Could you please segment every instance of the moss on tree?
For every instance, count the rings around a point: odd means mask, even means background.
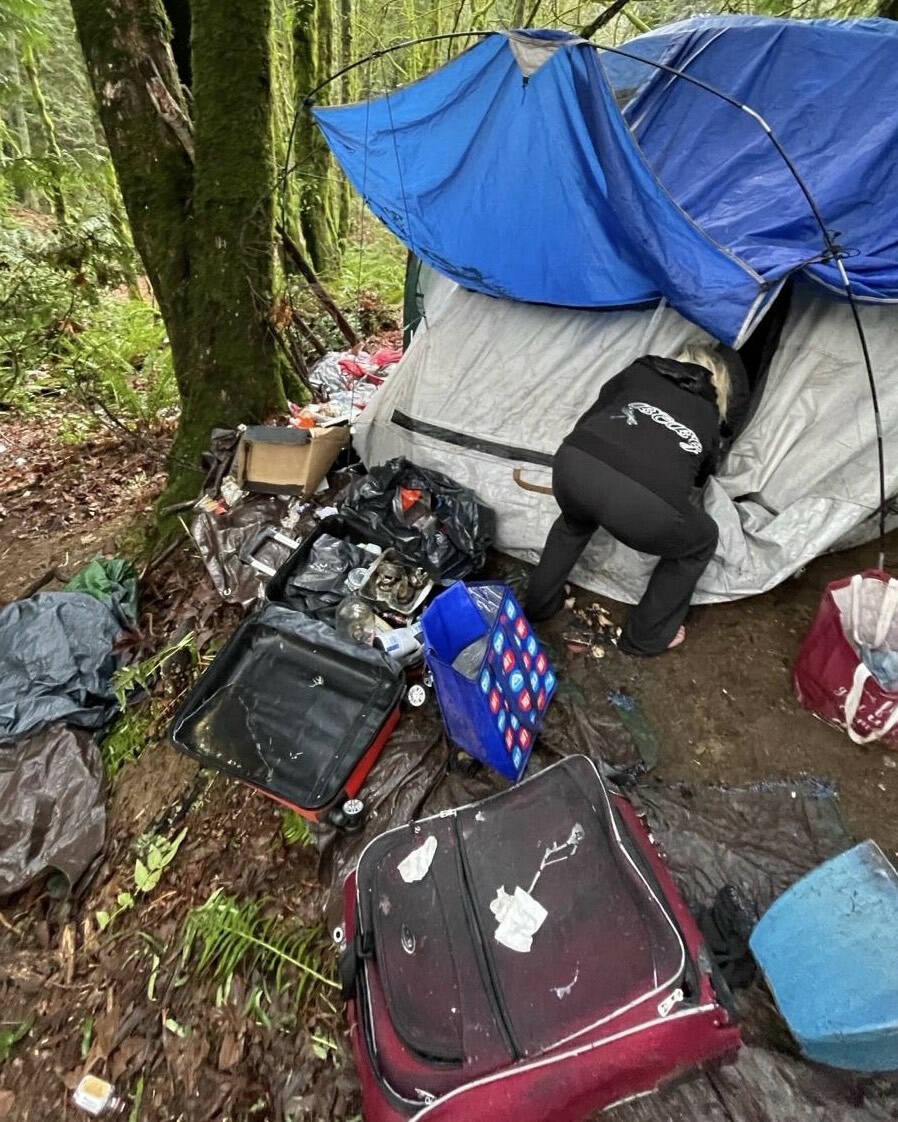
[[[338,239],[340,220],[340,189],[330,152],[310,114],[302,112],[297,123],[295,151],[300,157],[294,156],[300,187],[300,219],[303,238],[315,268],[320,272],[327,272],[335,263],[338,253]],[[335,38],[333,16],[333,0],[297,0],[294,9],[294,33],[293,42],[296,98],[302,98],[333,72]],[[319,96],[320,103],[327,103],[331,91],[325,89]]]
[[[278,356],[268,326],[274,279],[273,198],[275,179],[271,113],[272,17],[275,0],[192,0],[192,106],[188,111],[170,47],[171,28],[160,0],[72,0],[73,12],[134,238],[168,329],[182,406],[181,424],[172,455],[170,485],[165,501],[196,492],[200,478],[197,465],[212,427],[261,420],[285,404]]]

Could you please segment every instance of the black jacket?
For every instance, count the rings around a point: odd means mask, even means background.
[[[564,442],[582,449],[677,506],[688,501],[693,488],[700,485],[716,470],[720,449],[720,423],[716,392],[704,367],[654,356],[647,356],[638,360],[604,384],[597,400],[581,418]]]

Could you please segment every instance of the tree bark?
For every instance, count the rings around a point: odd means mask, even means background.
[[[303,239],[315,269],[325,273],[335,264],[338,252],[339,201],[335,197],[334,187],[335,181],[329,149],[309,113],[302,109],[297,125],[294,160],[300,184],[300,220]],[[332,0],[297,0],[294,15],[293,47],[296,97],[301,99],[332,71],[333,55],[333,39]],[[320,96],[323,103],[329,101],[330,91],[325,89]],[[297,160],[296,153],[302,153],[302,158]]]
[[[267,322],[274,278],[273,201],[274,175],[271,123],[271,0],[192,0],[192,54],[193,130],[170,45],[171,30],[160,0],[71,0],[76,24],[135,242],[168,329],[182,409],[165,502],[196,491],[202,475],[193,473],[212,427],[261,420],[285,405],[278,352]]]
[[[10,35],[6,47],[7,80],[10,87],[16,92],[8,111],[8,124],[9,136],[15,149],[11,152],[13,160],[29,161],[32,153],[31,138],[22,98],[19,54],[17,40],[14,35]],[[16,184],[16,196],[19,202],[32,209],[36,209],[39,201],[35,191],[29,186],[23,186],[20,179]]]
[[[67,212],[62,183],[63,157],[59,145],[55,125],[49,111],[40,81],[37,60],[32,49],[26,46],[22,62],[26,72],[44,136],[44,146],[50,180],[50,195],[57,223],[61,227],[67,224]]]
[[[580,37],[588,40],[600,29],[607,24],[624,9],[629,0],[614,0],[611,4],[601,12],[587,25],[580,30]]]
[[[354,37],[354,19],[353,0],[340,0],[340,68],[345,67],[353,63]],[[338,238],[342,249],[350,232],[352,220],[352,191],[348,179],[337,171],[339,212],[338,227]],[[350,71],[342,76],[340,82],[340,98],[342,104],[350,104],[355,98],[356,71]]]

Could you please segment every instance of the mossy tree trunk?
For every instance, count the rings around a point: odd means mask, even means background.
[[[354,20],[355,16],[353,0],[340,0],[340,50],[339,67],[343,68],[354,62]],[[348,179],[338,173],[338,236],[341,246],[344,246],[350,231],[351,223],[352,191]],[[356,72],[351,70],[340,78],[340,99],[342,104],[349,104],[355,100]]]
[[[15,92],[7,112],[7,154],[12,161],[21,160],[30,160],[32,152],[31,137],[23,101],[18,42],[15,35],[10,35],[6,42],[3,62],[6,81],[11,89]],[[27,207],[36,209],[39,202],[37,194],[31,187],[24,184],[22,175],[16,177],[15,189],[17,200]]]
[[[261,420],[285,405],[278,353],[267,323],[274,283],[273,195],[275,180],[271,112],[272,0],[191,0],[191,101],[189,110],[171,48],[172,30],[160,0],[72,0],[73,12],[134,239],[168,329],[183,412],[172,456],[168,501],[196,492],[200,478],[196,465],[212,427]]]
[[[47,162],[47,166],[51,200],[57,222],[60,227],[65,226],[67,221],[67,211],[63,189],[63,157],[59,146],[55,124],[50,113],[40,80],[37,57],[29,45],[24,52],[22,61],[30,86],[33,98],[43,132],[45,158]]]
[[[317,272],[326,272],[335,264],[338,254],[338,239],[340,202],[336,175],[328,147],[309,114],[303,111],[298,122],[294,160],[300,184],[300,216],[303,239]],[[301,99],[334,71],[334,41],[333,0],[297,0],[294,10],[294,27],[293,42],[296,97]],[[332,91],[327,87],[317,98],[323,105],[329,102]]]

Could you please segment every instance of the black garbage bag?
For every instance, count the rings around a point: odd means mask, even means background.
[[[478,500],[474,493],[441,473],[418,467],[402,456],[372,469],[369,474],[355,481],[348,489],[340,513],[350,522],[373,532],[388,535],[394,547],[408,563],[424,567],[434,579],[460,579],[481,568],[495,533],[495,513]]]
[[[371,555],[353,543],[325,533],[313,543],[306,562],[290,575],[287,581],[287,590],[290,606],[315,618],[330,623],[334,621],[336,609],[347,594],[346,578],[353,569],[365,567],[371,563]]]
[[[721,887],[712,905],[699,909],[697,917],[699,926],[729,988],[734,989],[748,987],[755,980],[757,968],[749,947],[749,937],[759,917],[757,907],[748,895],[736,885],[729,884]]]
[[[113,716],[117,708],[113,684],[114,675],[124,662],[124,654],[114,648],[123,630],[117,615],[105,604],[86,592],[45,592],[8,605],[0,613],[0,746],[32,734],[57,720],[86,729],[99,729]]]
[[[102,761],[99,750],[90,735],[56,723],[0,753],[0,897],[17,892],[50,869],[60,872],[72,886],[87,871],[103,848],[106,820]]]

